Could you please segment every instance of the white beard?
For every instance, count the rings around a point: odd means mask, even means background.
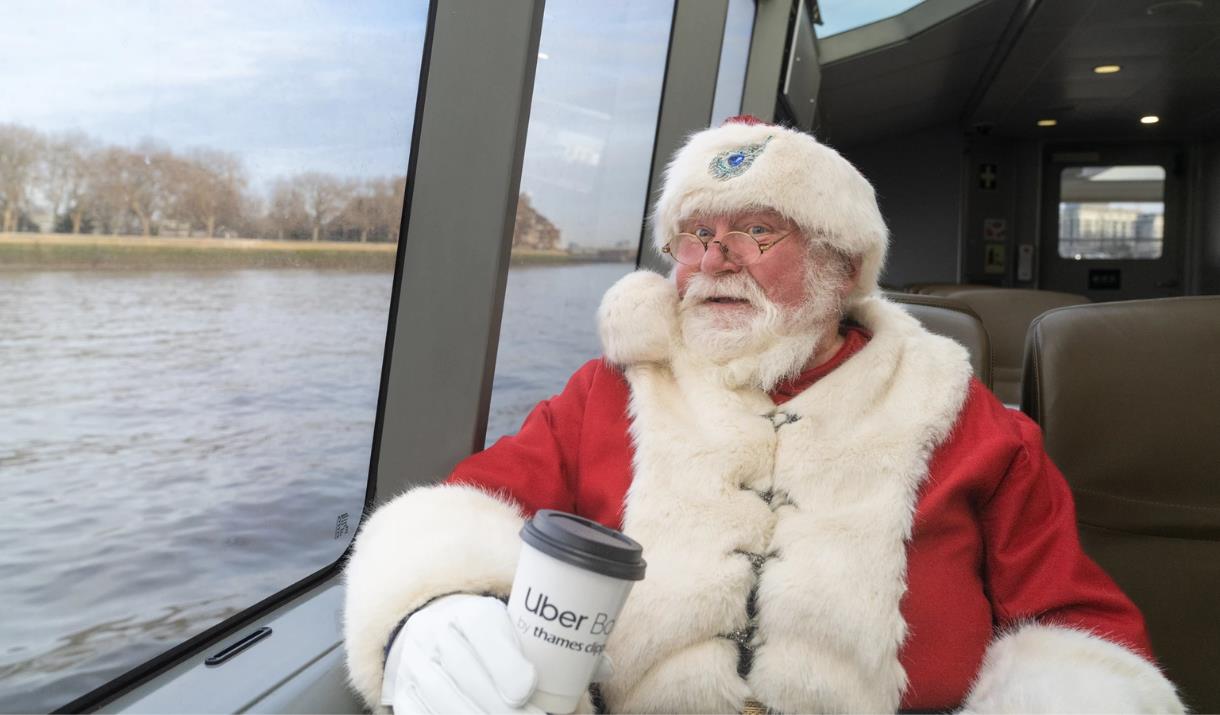
[[[714,279],[698,273],[691,276],[678,310],[682,341],[690,357],[714,374],[728,388],[754,387],[769,392],[785,380],[796,377],[815,354],[831,339],[842,315],[843,279],[831,268],[814,267],[807,279],[809,299],[797,308],[781,307],[770,300],[748,273],[740,272],[724,278]],[[734,297],[748,300],[749,308],[725,310],[704,302],[710,296]]]

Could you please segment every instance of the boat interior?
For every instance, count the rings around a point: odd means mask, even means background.
[[[1083,545],[1145,612],[1155,652],[1192,710],[1220,712],[1220,615],[1214,599],[1220,580],[1220,273],[1220,3],[1216,0],[926,0],[840,31],[827,26],[841,10],[828,0],[674,0],[646,195],[653,198],[668,158],[690,133],[739,112],[806,130],[850,159],[874,185],[891,234],[885,292],[928,327],[968,347],[976,375],[1006,403],[1038,420],[1049,451],[1074,488]],[[436,481],[485,442],[525,149],[549,12],[582,12],[570,0],[432,0],[428,8],[418,91],[364,508],[366,514],[406,488]],[[62,712],[362,713],[346,682],[342,636],[343,556],[90,690],[64,694]],[[744,39],[737,103],[717,118],[714,103],[726,80],[722,57],[734,25]],[[629,236],[637,267],[668,272],[666,259],[650,248],[647,211],[641,206],[638,232]]]

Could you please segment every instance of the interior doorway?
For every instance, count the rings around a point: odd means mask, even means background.
[[[1040,288],[1084,295],[1097,302],[1183,295],[1183,249],[1185,230],[1182,154],[1171,146],[1139,146],[1048,148],[1044,164],[1043,225],[1039,260]]]

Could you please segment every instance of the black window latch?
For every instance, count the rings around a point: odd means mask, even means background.
[[[263,626],[209,657],[205,661],[205,666],[217,666],[231,659],[241,652],[247,649],[259,641],[272,634],[272,628]]]

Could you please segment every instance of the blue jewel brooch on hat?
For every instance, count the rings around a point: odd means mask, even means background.
[[[709,170],[713,177],[720,180],[727,180],[739,176],[745,172],[762,152],[773,137],[769,135],[763,142],[739,147],[716,155],[709,164]]]

